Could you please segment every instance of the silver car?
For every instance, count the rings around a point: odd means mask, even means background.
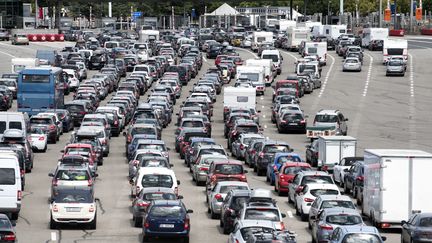
[[[192,172],[192,177],[193,181],[195,181],[197,186],[200,185],[205,185],[205,184],[207,180],[208,171],[211,163],[217,161],[224,161],[228,160],[227,156],[223,155],[207,154],[199,157],[199,161],[197,163],[193,164],[191,168]]]
[[[345,59],[342,66],[343,72],[348,71],[356,71],[360,72],[362,68],[362,66],[361,61],[357,58],[353,57],[349,57]]]
[[[309,211],[309,215],[308,226],[310,230],[314,221],[314,220],[310,219],[315,217],[324,209],[329,208],[333,208],[337,207],[344,208],[356,209],[355,205],[349,197],[345,195],[319,195],[314,201]]]
[[[358,226],[365,225],[360,214],[357,210],[353,209],[342,208],[336,207],[338,208],[328,208],[323,210],[317,217],[312,225],[312,234],[313,242],[325,242],[329,240],[329,238],[332,234],[334,229],[339,226]]]
[[[248,242],[252,238],[254,234],[272,234],[276,229],[274,223],[274,222],[267,220],[242,220],[238,221],[234,230],[229,236],[228,243],[244,243]]]
[[[393,75],[397,75],[404,76],[405,74],[405,65],[403,61],[401,60],[395,59],[391,59],[391,60],[387,62],[386,75],[387,76]]]
[[[221,212],[221,208],[224,200],[227,194],[230,190],[249,190],[249,186],[248,186],[247,182],[233,181],[219,181],[213,188],[209,188],[207,192],[208,212],[209,213],[211,214],[211,218],[214,219],[219,218]]]
[[[233,157],[238,158],[236,159],[242,160],[245,158],[245,154],[248,147],[250,141],[254,139],[260,138],[264,138],[262,135],[258,134],[241,134],[238,140],[237,140],[232,143],[232,149],[231,147]]]

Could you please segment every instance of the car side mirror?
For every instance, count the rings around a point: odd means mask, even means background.
[[[126,132],[124,130],[123,135],[124,136],[126,136]]]
[[[312,220],[316,220],[316,216],[310,216],[311,221]]]
[[[59,151],[62,153],[64,153],[66,151],[63,149]]]
[[[310,149],[311,147],[311,145],[305,145],[306,148]]]
[[[401,221],[401,225],[408,224],[407,221],[403,220]]]
[[[49,173],[48,176],[50,177],[54,177],[54,174],[53,173]]]
[[[381,236],[382,241],[386,241],[387,239],[387,237],[385,236]]]
[[[185,198],[181,195],[178,195],[177,198],[178,199],[182,199]]]
[[[187,213],[193,213],[193,210],[189,209],[188,208]]]
[[[246,170],[244,170],[244,174],[247,174],[249,172]]]
[[[282,218],[285,218],[286,216],[286,214],[282,213],[281,214]]]
[[[177,185],[180,185],[180,180],[177,180]]]
[[[345,121],[348,121],[350,119],[346,118],[345,117]]]
[[[347,172],[349,172],[349,170],[350,169],[346,168],[342,171]]]

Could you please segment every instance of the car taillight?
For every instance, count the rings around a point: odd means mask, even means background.
[[[284,222],[280,222],[279,225],[280,223],[280,229],[278,230],[284,231],[286,228],[284,224]]]
[[[149,206],[149,203],[147,202],[141,202],[137,203],[137,206],[140,207],[145,207]]]
[[[207,171],[210,169],[206,167],[202,167],[198,170],[203,171]]]
[[[58,212],[58,208],[56,204],[54,204],[52,209],[54,213],[55,212]]]
[[[7,241],[11,241],[15,242],[16,238],[15,234],[12,232],[8,233],[8,234],[3,236],[2,239],[2,240]]]
[[[46,138],[42,136],[43,137],[39,137],[39,139],[37,140],[42,141]]]
[[[319,227],[323,230],[333,230],[333,227],[329,225],[323,224],[325,225],[319,225]]]
[[[243,175],[240,176],[242,177],[240,177],[242,181],[246,181],[246,177],[243,173]]]
[[[241,151],[242,149],[243,151],[245,147],[242,143],[240,146]]]
[[[281,174],[280,176],[280,180],[285,181],[287,179],[284,174]]]
[[[52,182],[52,186],[57,186],[58,184],[58,180],[57,179],[53,179]]]
[[[190,222],[189,218],[186,218],[184,221],[184,229],[187,230],[190,228]]]
[[[84,115],[87,113],[85,111],[81,111],[80,113],[79,111],[79,114]]]
[[[315,199],[308,198],[304,198],[304,201],[310,203],[308,202],[313,202],[314,200]]]
[[[116,126],[118,125],[118,121],[116,119],[114,122],[115,127]]]
[[[211,180],[211,181],[215,182],[213,181],[216,181],[217,177],[216,175],[212,175]]]
[[[94,212],[95,210],[94,206],[92,204],[89,209],[89,212]]]
[[[300,122],[301,124],[305,124],[306,122],[306,120],[301,120]]]
[[[251,150],[250,152],[251,154],[255,154],[257,152],[255,150]]]
[[[93,185],[93,180],[91,179],[88,180],[88,185],[89,187]]]
[[[260,152],[258,156],[261,158],[265,157],[264,156],[264,153],[262,152]]]
[[[20,201],[22,200],[22,192],[23,191],[19,190],[17,192],[17,200]]]
[[[218,201],[222,201],[223,199],[222,195],[221,194],[217,194],[213,197]]]
[[[130,135],[128,135],[127,140],[128,143],[130,143],[132,139],[132,136]]]
[[[51,125],[47,128],[49,128],[49,130],[55,130],[56,128],[56,126],[55,125]]]
[[[107,140],[105,138],[102,142],[103,145],[106,145],[107,144]]]
[[[149,222],[146,220],[144,224],[145,229],[146,228],[149,228],[150,226]]]
[[[356,180],[363,181],[364,180],[364,176],[358,176],[357,175]]]

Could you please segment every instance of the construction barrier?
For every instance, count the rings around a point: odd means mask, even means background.
[[[393,30],[389,30],[389,36],[397,36],[401,37],[404,36],[405,31],[402,29],[391,29]]]
[[[58,41],[63,42],[64,40],[64,34],[28,34],[27,36],[29,40],[29,41],[38,42],[43,42],[47,41],[52,42]]]
[[[432,35],[432,29],[423,28],[422,30],[421,28],[421,34],[424,35]]]

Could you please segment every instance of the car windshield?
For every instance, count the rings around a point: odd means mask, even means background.
[[[263,54],[261,59],[271,59],[273,63],[274,62],[278,62],[279,58],[278,60],[278,55],[264,54]]]
[[[355,209],[355,207],[352,201],[345,201],[337,200],[334,200],[330,201],[323,201],[322,205],[321,206],[322,209],[329,208],[339,207],[344,208],[350,208]]]
[[[243,169],[242,165],[236,164],[217,164],[215,168],[215,173],[218,174],[230,175],[241,174],[243,173]]]
[[[332,115],[325,114],[321,115],[316,115],[315,118],[315,122],[330,123],[334,123],[338,122],[338,118],[337,115]]]
[[[76,181],[80,181],[89,180],[90,178],[89,174],[84,170],[60,170],[56,175],[56,179],[59,180]]]
[[[184,209],[182,207],[178,206],[170,206],[166,205],[168,206],[156,206],[152,207],[149,213],[150,216],[152,217],[171,218],[178,218],[182,217],[185,213]]]
[[[280,221],[279,212],[277,209],[267,208],[248,208],[246,210],[244,219],[257,220],[265,220],[276,221]]]
[[[316,197],[317,197],[321,195],[338,195],[339,193],[339,191],[338,190],[330,189],[311,189],[309,193]]]
[[[57,203],[93,203],[93,197],[90,191],[86,192],[77,190],[72,191],[64,192],[60,190],[56,196],[54,197],[54,201]]]
[[[432,217],[423,217],[425,218],[421,218],[419,224],[420,227],[432,227]]]
[[[169,175],[147,174],[149,175],[144,175],[142,179],[142,186],[145,187],[167,187],[169,188],[173,186],[173,180],[171,176]]]
[[[341,214],[337,214],[339,215],[328,215],[326,219],[327,223],[341,225],[353,225],[362,224],[363,222],[361,217],[357,215]]]
[[[228,185],[224,186],[221,186],[220,191],[218,192],[223,193],[227,193],[231,190],[248,190],[248,187],[243,185]]]
[[[286,167],[283,172],[283,174],[290,175],[294,175],[301,171],[311,171],[311,168],[309,167],[298,166],[294,166],[292,167]]]
[[[143,195],[143,200],[148,200],[146,201],[155,200],[176,200],[177,198],[177,196],[175,194],[171,193],[155,192],[151,192],[153,193],[147,193]]]
[[[289,147],[286,145],[268,145],[264,147],[263,152],[266,153],[272,153],[285,152],[289,152]]]
[[[345,236],[345,237],[341,243],[380,243],[382,242],[380,238],[377,235],[364,233],[353,233]]]
[[[253,236],[259,234],[273,234],[274,230],[273,228],[269,228],[257,226],[252,227],[242,228],[240,231],[241,234],[243,239],[246,241],[244,242],[249,242],[250,239],[253,239]]]
[[[304,185],[311,183],[318,183],[329,184],[333,184],[333,182],[330,176],[321,175],[313,175],[309,176],[304,176],[304,177],[301,184]]]
[[[356,59],[348,59],[344,62],[349,63],[358,63],[358,60]]]

